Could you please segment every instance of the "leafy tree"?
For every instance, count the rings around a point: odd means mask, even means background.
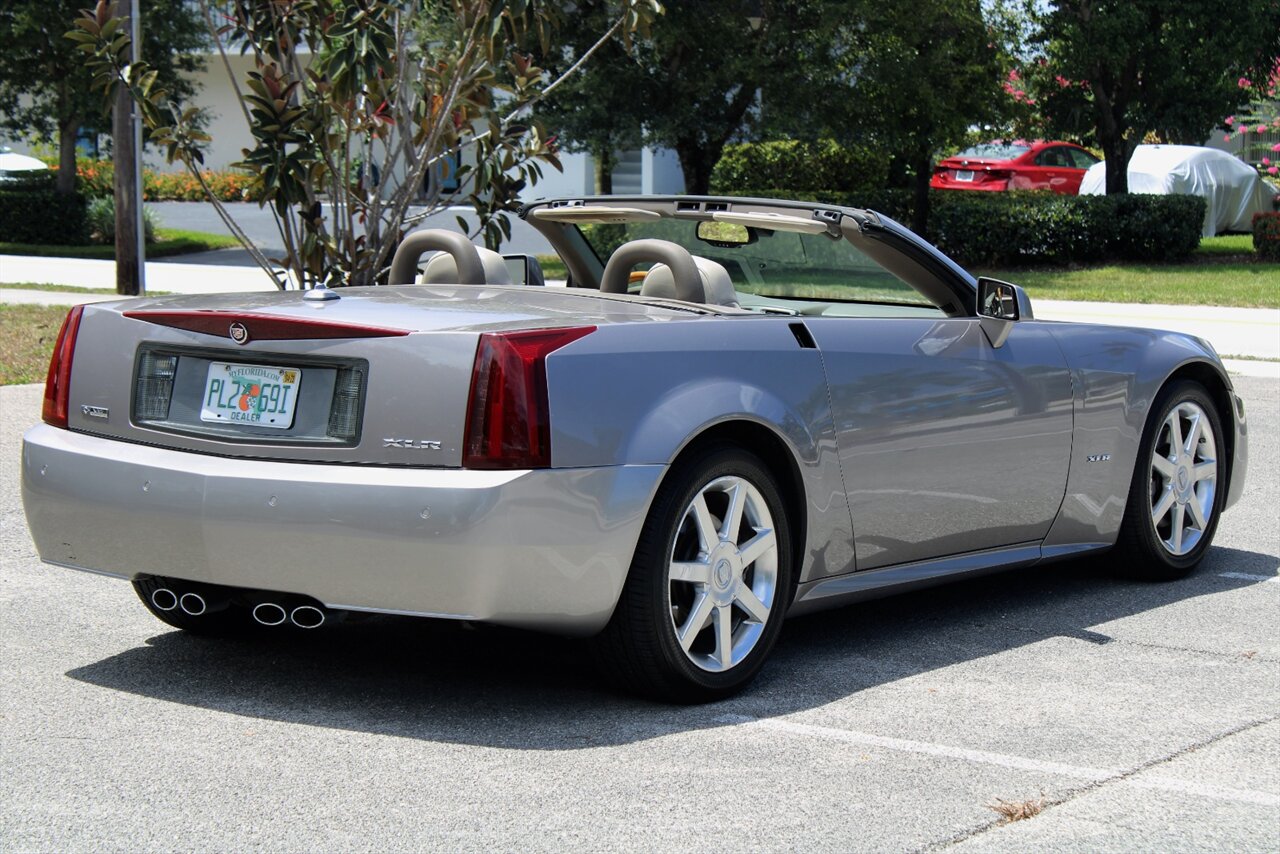
[[[58,144],[59,155],[58,192],[72,193],[75,186],[75,142],[82,127],[109,130],[108,107],[100,93],[91,91],[92,75],[76,45],[61,36],[84,4],[83,0],[5,0],[0,9],[0,127],[17,134],[31,134]],[[186,0],[145,0],[142,27],[142,53],[175,100],[186,101],[195,93],[188,76],[203,66],[199,52],[207,43],[206,28],[197,11]]]
[[[242,43],[255,59],[255,69],[237,85],[254,142],[242,161],[276,218],[287,256],[278,260],[301,288],[321,283],[371,284],[384,279],[394,249],[410,225],[462,198],[476,209],[487,244],[493,246],[510,233],[507,215],[517,207],[517,191],[540,178],[543,163],[559,168],[553,144],[527,113],[538,100],[559,84],[514,47],[535,40],[547,54],[564,5],[553,0],[435,0],[428,2],[369,0],[225,0],[223,40]],[[104,0],[80,18],[67,37],[79,43],[103,88],[126,85],[157,140],[199,180],[201,132],[192,125],[192,114],[175,106],[151,67],[142,62],[127,66],[128,31],[110,19]],[[643,31],[662,7],[654,0],[617,0],[608,33]],[[461,189],[447,194],[439,182],[425,183],[432,170],[462,148],[467,150],[467,164],[457,171]],[[220,201],[206,193],[231,230],[282,289],[289,283],[244,235]],[[426,210],[409,218],[408,207],[417,201]],[[324,217],[321,194],[329,196],[331,215]]]
[[[1039,28],[1034,40],[1043,52],[1043,60],[1029,66],[1039,81],[1039,101],[1052,130],[1094,139],[1106,158],[1106,193],[1127,193],[1127,167],[1134,150],[1150,132],[1170,142],[1201,144],[1223,117],[1247,100],[1240,79],[1265,80],[1280,58],[1280,4],[1264,0],[1092,0],[1052,0],[1037,16]]]
[[[637,56],[642,73],[631,92],[647,99],[646,141],[673,149],[679,158],[688,192],[700,195],[708,192],[712,171],[728,142],[749,134],[761,118],[758,107],[762,100],[785,113],[790,98],[800,98],[814,71],[806,60],[812,39],[821,37],[825,3],[808,0],[677,0],[666,4],[666,14],[650,38],[637,42]]]
[[[597,192],[613,193],[612,174],[617,165],[617,152],[636,148],[643,144],[648,106],[636,91],[643,73],[635,57],[618,38],[611,38],[594,53],[589,67],[537,106],[536,115],[556,136],[566,151],[589,153],[595,165]],[[553,76],[562,73],[580,56],[592,48],[600,33],[608,27],[611,12],[609,0],[582,0],[572,12],[566,42],[544,59],[549,71]]]
[[[927,224],[932,158],[936,150],[963,140],[969,127],[995,120],[1000,109],[1001,55],[977,0],[920,0],[910,5],[863,0],[841,18],[836,28],[831,66],[839,78],[828,92],[828,118],[833,136],[890,151],[908,168],[914,196],[912,228],[921,233]]]
[[[759,104],[767,92],[793,90],[809,73],[802,51],[820,21],[824,0],[667,0],[663,17],[655,23],[648,37],[637,39],[631,51],[616,43],[601,48],[600,60],[550,98],[539,112],[572,150],[588,150],[602,169],[601,189],[608,192],[615,151],[643,144],[672,148],[677,154],[689,193],[708,193],[711,173],[728,141],[751,134],[760,119]],[[587,34],[599,32],[601,0],[583,0],[566,13],[576,29]],[[564,66],[565,59],[555,52],[544,60],[551,69]],[[589,38],[579,38],[578,49],[589,43]]]

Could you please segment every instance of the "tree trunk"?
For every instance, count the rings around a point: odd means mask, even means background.
[[[592,152],[595,170],[596,193],[602,195],[609,195],[613,193],[613,173],[617,163],[617,159],[612,150],[602,150]]]
[[[913,159],[913,165],[915,172],[913,180],[913,207],[911,229],[923,238],[926,233],[929,215],[929,194],[932,162],[929,153],[917,154]]]
[[[676,151],[683,173],[686,193],[693,195],[708,195],[711,173],[722,152],[722,147],[712,147],[693,139],[681,139],[676,142]]]
[[[141,195],[136,184],[142,178],[137,167],[136,148],[140,141],[135,135],[132,97],[127,87],[118,84],[112,111],[114,179],[115,246],[117,289],[118,294],[135,296],[140,295],[143,289],[144,261],[140,249],[138,207]],[[120,0],[116,5],[115,17],[131,16],[133,4],[130,0]],[[136,58],[137,44],[136,40],[131,47],[130,63]]]
[[[1121,137],[1109,137],[1105,138],[1099,133],[1099,142],[1104,154],[1105,161],[1106,195],[1128,194],[1127,173],[1127,167],[1134,149]]]
[[[76,142],[81,124],[78,117],[74,117],[65,120],[59,124],[59,168],[55,186],[56,192],[63,195],[70,195],[75,192],[76,184]]]

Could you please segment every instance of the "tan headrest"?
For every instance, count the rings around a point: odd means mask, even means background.
[[[419,280],[422,284],[458,284],[458,276],[456,264],[452,256],[446,252],[438,252],[428,261]],[[513,284],[505,262],[500,254],[490,249],[477,247],[485,273],[486,283],[492,285],[509,285]]]
[[[693,260],[702,280],[705,304],[735,307],[739,305],[736,293],[727,270],[721,264],[699,256],[693,256]],[[658,298],[677,299],[674,277],[666,264],[654,264],[645,276],[640,291],[640,295]]]

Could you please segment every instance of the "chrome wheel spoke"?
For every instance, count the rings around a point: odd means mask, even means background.
[[[741,556],[744,567],[749,566],[762,557],[772,552],[776,546],[776,537],[771,529],[757,530],[756,535],[741,546]]]
[[[1185,506],[1178,504],[1174,506],[1171,519],[1172,524],[1170,545],[1175,553],[1181,553],[1182,549],[1183,534],[1183,530],[1185,522]]]
[[[733,663],[732,610],[731,606],[726,605],[715,608],[714,617],[716,633],[716,658],[721,668],[728,669]]]
[[[1197,482],[1209,479],[1216,479],[1217,468],[1217,464],[1216,460],[1207,460],[1196,463],[1192,471],[1192,477],[1193,481]]]
[[[1167,488],[1153,507],[1151,512],[1153,524],[1158,525],[1163,519],[1170,509],[1176,502],[1175,496],[1173,490]]]
[[[1176,465],[1164,456],[1159,454],[1154,454],[1152,460],[1152,469],[1161,476],[1166,482],[1172,479],[1176,474]]]
[[[1206,530],[1208,523],[1206,515],[1200,503],[1200,498],[1193,493],[1191,500],[1187,503],[1186,508],[1191,514],[1193,524],[1196,529],[1202,532]]]
[[[714,520],[706,503],[705,493],[700,493],[693,501],[690,510],[692,512],[703,552],[710,552],[715,546],[719,540],[719,533]]]
[[[1169,430],[1169,439],[1170,449],[1172,453],[1179,456],[1182,455],[1184,438],[1182,433],[1181,420],[1178,407],[1170,413],[1166,423]]]
[[[767,621],[770,611],[749,586],[743,583],[735,596],[735,600],[749,616],[753,620],[761,624]]]
[[[1201,432],[1203,428],[1203,414],[1197,409],[1191,416],[1191,428],[1186,437],[1185,443],[1182,447],[1182,452],[1187,456],[1193,455],[1201,436]]]
[[[704,561],[695,561],[693,562],[673,562],[670,566],[670,580],[706,585],[710,581],[711,566]]]
[[[682,649],[687,653],[698,635],[705,627],[713,611],[713,601],[709,595],[702,593],[698,597],[690,614],[678,631],[677,636]]]
[[[740,482],[736,482],[729,491],[729,506],[725,516],[725,520],[720,533],[721,538],[728,541],[736,542],[739,530],[741,526],[744,510],[745,492],[744,485]]]

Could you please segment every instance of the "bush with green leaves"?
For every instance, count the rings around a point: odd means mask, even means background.
[[[830,139],[813,142],[782,140],[727,145],[711,175],[711,192],[744,195],[744,190],[761,187],[787,187],[795,191],[818,192],[859,192],[884,187],[888,180],[889,154],[870,149],[846,146]]]
[[[60,194],[52,189],[16,189],[0,188],[0,241],[39,245],[81,245],[87,242],[85,200],[81,196]]]
[[[114,243],[115,216],[113,196],[93,198],[88,204],[86,214],[90,242],[98,244]],[[156,242],[157,217],[152,209],[144,206],[143,215],[145,242],[151,244]]]
[[[1280,262],[1280,212],[1261,212],[1253,214],[1252,223],[1252,238],[1253,246],[1259,260],[1275,262]]]

